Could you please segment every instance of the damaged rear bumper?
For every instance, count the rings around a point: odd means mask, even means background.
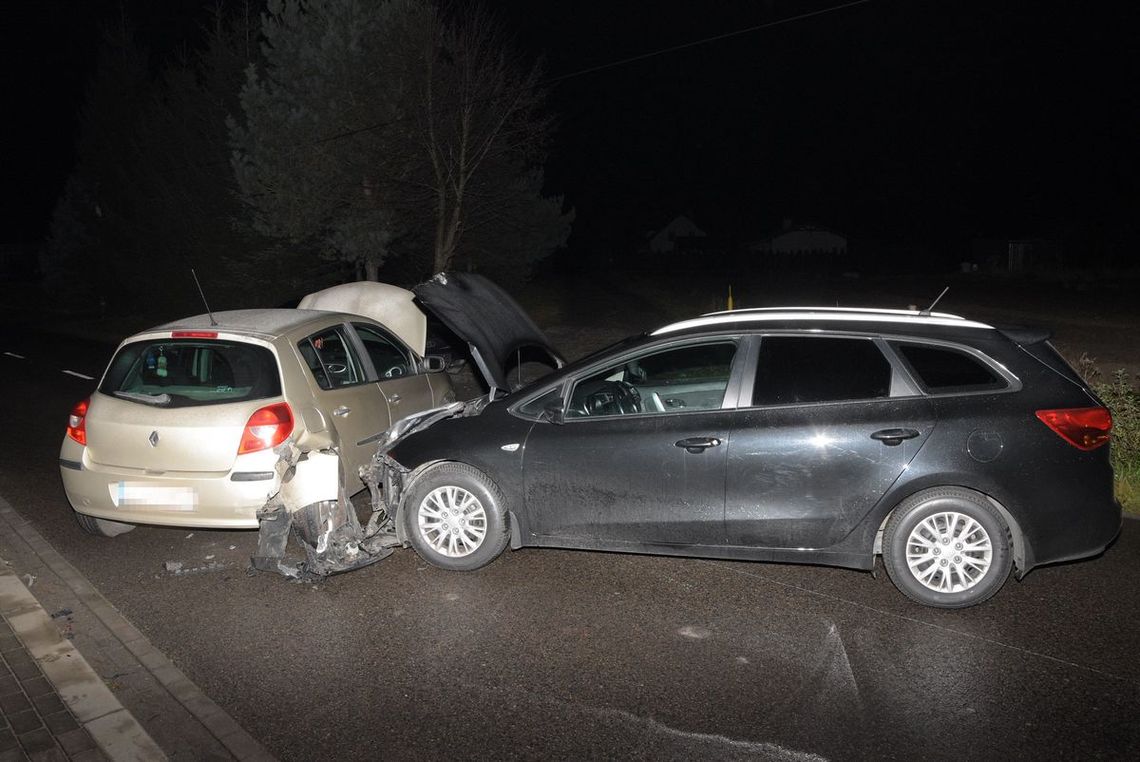
[[[406,434],[481,405],[459,402],[419,413],[402,419],[376,438],[377,450],[368,466],[361,469],[361,478],[370,491],[371,516],[362,527],[356,508],[346,493],[342,462],[335,448],[303,452],[290,441],[278,448],[279,458],[276,465],[282,487],[257,513],[259,532],[257,553],[251,559],[252,569],[279,573],[291,579],[312,580],[361,568],[386,558],[404,540],[398,536],[395,519],[407,470],[386,454]],[[286,554],[290,535],[297,540],[306,555],[301,563],[287,561]]]

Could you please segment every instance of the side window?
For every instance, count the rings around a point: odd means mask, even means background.
[[[761,340],[752,404],[756,406],[886,398],[890,393],[891,365],[871,339],[851,338],[770,336]]]
[[[415,367],[406,351],[393,339],[384,335],[373,327],[364,324],[354,323],[353,326],[362,342],[376,372],[381,379],[394,378],[409,375],[415,372]]]
[[[521,406],[517,410],[518,414],[524,417],[531,418],[538,418],[542,416],[547,405],[558,402],[561,387],[550,390]]]
[[[365,378],[359,361],[342,327],[333,327],[312,335],[298,344],[298,350],[312,372],[320,388],[327,390],[361,383]]]
[[[999,390],[1007,387],[1007,382],[980,359],[968,353],[947,347],[929,345],[897,343],[892,345],[911,369],[919,382],[928,393],[946,393]]]
[[[566,413],[567,417],[584,417],[677,412],[685,410],[716,409],[722,406],[737,345],[731,341],[672,348],[629,360],[583,379],[575,385]]]

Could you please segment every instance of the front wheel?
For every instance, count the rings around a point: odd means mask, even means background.
[[[494,482],[481,471],[463,463],[447,462],[431,467],[419,476],[411,486],[404,501],[403,518],[406,535],[418,555],[431,564],[448,570],[471,571],[486,565],[498,557],[508,544],[509,530],[502,493]]]
[[[884,565],[893,583],[905,596],[925,605],[943,608],[963,608],[983,602],[993,596],[1006,582],[1012,567],[1009,529],[1002,517],[983,495],[961,488],[947,487],[927,490],[910,497],[896,508],[885,528],[882,547]]]

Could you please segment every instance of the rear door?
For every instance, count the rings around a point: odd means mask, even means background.
[[[364,362],[347,324],[336,324],[311,334],[297,344],[297,350],[309,368],[317,387],[314,400],[326,421],[330,421],[337,432],[351,493],[360,488],[359,468],[369,463],[376,446],[358,444],[366,438],[387,428],[391,420],[388,403],[368,364]]]
[[[726,528],[729,545],[781,548],[825,548],[837,543],[860,523],[912,460],[932,432],[935,420],[931,406],[871,337],[811,336],[763,336],[744,394],[749,404],[737,412],[727,459]]]

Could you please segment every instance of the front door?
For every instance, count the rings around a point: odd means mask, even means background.
[[[524,460],[526,504],[532,532],[549,539],[564,538],[573,544],[694,546],[724,544],[724,486],[726,455],[733,411],[723,407],[736,351],[736,342],[725,340],[668,347],[588,373],[574,383],[562,423],[537,422],[527,439]]]
[[[412,351],[393,335],[376,325],[359,322],[355,322],[352,327],[360,340],[365,353],[372,365],[380,388],[387,400],[392,424],[408,414],[419,412],[440,403],[433,398],[433,390],[427,375],[420,373]],[[385,420],[375,422],[367,437],[383,432],[391,424]]]

